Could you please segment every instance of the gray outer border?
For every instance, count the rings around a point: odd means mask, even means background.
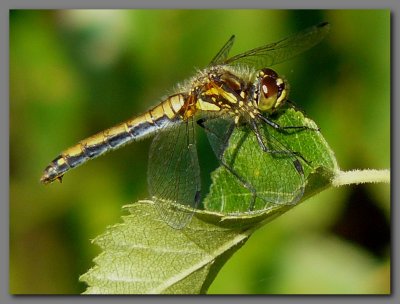
[[[53,9],[72,8],[227,8],[227,2],[230,8],[238,8],[313,9],[319,8],[324,9],[349,9],[353,8],[386,9],[391,9],[392,41],[392,79],[398,79],[399,66],[394,54],[399,53],[399,42],[394,33],[399,32],[395,18],[399,8],[399,3],[395,0],[383,0],[379,1],[369,0],[362,1],[356,0],[349,0],[344,3],[334,2],[309,0],[299,0],[295,2],[286,0],[263,2],[251,0],[232,1],[216,0],[199,3],[194,2],[153,0],[149,1],[135,1],[117,0],[111,1],[99,0],[95,2],[86,0],[72,0],[56,3],[50,0],[22,0],[18,1],[4,0],[0,2],[0,48],[1,79],[0,84],[0,169],[0,245],[0,303],[21,303],[27,301],[34,303],[71,303],[71,297],[51,296],[9,296],[9,245],[9,211],[9,168],[8,164],[9,156],[9,73],[8,65],[9,59],[9,10],[21,8],[30,9],[49,8]],[[283,296],[277,297],[233,296],[205,297],[166,297],[154,296],[140,297],[121,296],[112,298],[95,296],[81,297],[74,296],[74,303],[94,303],[114,301],[129,303],[133,301],[138,301],[171,303],[189,300],[194,303],[209,300],[221,302],[237,302],[248,301],[252,302],[309,303],[318,303],[322,300],[326,303],[343,302],[344,299],[356,303],[400,303],[400,297],[395,282],[399,282],[399,269],[398,264],[394,257],[399,256],[399,238],[395,234],[398,230],[399,208],[392,204],[392,290],[392,296],[373,296],[343,297],[309,296],[293,297]],[[391,80],[392,102],[391,118],[393,130],[391,134],[392,144],[392,156],[397,155],[398,147],[398,142],[393,134],[398,134],[397,111],[398,89],[395,85],[396,81]],[[392,157],[392,183],[396,184],[396,174],[400,169],[398,163]],[[395,203],[399,201],[398,188],[394,186],[391,201]]]

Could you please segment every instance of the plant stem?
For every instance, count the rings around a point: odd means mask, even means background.
[[[341,171],[338,171],[332,182],[332,186],[336,187],[353,184],[368,183],[390,183],[390,170],[386,169],[380,170],[368,169],[363,170]]]

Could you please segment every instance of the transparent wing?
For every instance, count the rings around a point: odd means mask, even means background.
[[[177,229],[181,229],[189,222],[193,215],[195,207],[197,209],[200,199],[200,172],[195,142],[195,136],[192,119],[186,123],[174,124],[157,134],[152,143],[150,150],[148,177],[149,191],[163,220],[172,227]],[[179,204],[189,207],[187,211],[177,210],[174,205]]]
[[[263,152],[257,140],[255,134],[249,126],[235,127],[233,120],[216,118],[207,120],[204,124],[210,144],[220,161],[242,187],[241,189],[233,187],[228,195],[235,198],[233,202],[238,205],[237,210],[225,205],[223,211],[227,210],[231,213],[236,213],[243,210],[250,211],[263,210],[278,204],[296,204],[303,196],[305,184],[305,179],[301,164],[297,156],[285,144],[280,142],[272,133],[278,132],[271,127],[263,123],[259,124],[259,133],[270,152]],[[245,188],[247,195],[242,193]],[[253,204],[254,195],[256,200]],[[254,208],[247,208],[254,205]],[[263,170],[268,167],[268,171]]]
[[[283,173],[281,175],[277,174],[274,176],[278,179],[278,183],[275,181],[270,183],[276,185],[280,184],[281,191],[277,193],[266,193],[261,196],[265,199],[268,200],[272,198],[272,200],[276,199],[277,203],[282,203],[294,205],[301,199],[304,193],[306,183],[303,168],[300,161],[300,157],[296,155],[296,151],[291,149],[285,139],[296,135],[295,133],[289,135],[289,134],[282,133],[263,123],[259,123],[259,128],[264,144],[271,150],[270,157],[274,160],[275,168],[274,170],[272,165],[271,171],[278,170]],[[266,179],[262,183],[267,182],[271,182]]]
[[[235,37],[233,34],[230,38],[220,50],[212,60],[209,65],[210,66],[218,65],[219,64],[223,63],[226,59],[233,45],[235,38]]]
[[[245,52],[232,57],[223,62],[223,64],[245,64],[250,65],[258,69],[271,66],[283,62],[309,49],[319,43],[329,31],[330,27],[329,23],[324,22],[314,26],[274,43],[268,44]]]

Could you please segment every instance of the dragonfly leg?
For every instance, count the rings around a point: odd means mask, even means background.
[[[249,202],[249,206],[248,210],[250,211],[254,210],[257,194],[256,189],[233,169],[232,166],[227,163],[224,159],[224,153],[229,143],[229,140],[234,130],[235,125],[233,123],[228,126],[226,131],[221,135],[217,134],[212,128],[207,126],[207,122],[211,123],[217,119],[221,119],[217,117],[210,117],[208,118],[202,118],[197,121],[198,125],[205,129],[208,133],[209,139],[212,135],[217,139],[219,147],[213,147],[216,155],[221,165],[237,179],[242,186],[248,190],[251,194],[251,201]]]
[[[205,125],[206,121],[208,121],[211,119],[207,118],[201,118],[197,120],[197,124],[204,129],[210,132],[212,131]]]
[[[215,145],[211,144],[213,149],[218,159],[221,159],[225,151],[227,146],[228,146],[229,140],[234,129],[234,124],[230,124],[222,134],[217,133],[216,130],[215,130],[211,127],[207,126],[207,123],[210,123],[210,126],[211,126],[213,122],[217,122],[221,119],[218,117],[204,117],[206,118],[201,118],[197,120],[197,124],[205,130],[207,131],[207,135],[211,143],[211,138],[209,137],[213,137],[217,140]]]
[[[286,104],[295,110],[302,113],[304,116],[305,114],[305,112],[293,101],[286,99]],[[319,127],[315,128],[307,127],[308,130],[319,131],[320,131],[320,128]]]
[[[242,178],[234,169],[225,162],[223,158],[220,158],[219,160],[223,167],[234,176],[235,176],[240,183],[245,188],[251,193],[252,197],[250,202],[249,205],[248,211],[253,211],[255,206],[255,203],[257,195],[256,189],[249,183]]]
[[[277,130],[281,132],[285,132],[287,130],[294,129],[299,131],[308,130],[316,131],[320,131],[319,127],[318,129],[306,126],[282,126],[275,122],[260,114],[258,114],[257,117],[270,126]]]
[[[312,164],[311,163],[303,157],[299,152],[293,151],[279,150],[275,150],[269,149],[263,140],[256,122],[251,120],[250,124],[255,134],[260,147],[264,152],[272,154],[279,154],[294,155],[297,157],[301,158],[302,160],[308,164]],[[300,174],[304,175],[304,171],[302,166],[299,160],[297,159],[293,161],[293,163],[295,168]]]

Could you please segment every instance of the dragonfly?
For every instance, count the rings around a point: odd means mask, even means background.
[[[254,210],[256,198],[275,204],[295,204],[304,193],[304,172],[302,162],[308,162],[299,152],[292,151],[272,136],[267,137],[259,130],[265,126],[284,133],[289,129],[302,130],[308,128],[304,126],[281,126],[270,117],[288,103],[288,82],[269,67],[287,60],[311,48],[320,42],[329,31],[330,25],[324,22],[305,29],[284,39],[255,48],[231,57],[228,56],[236,38],[233,34],[211,61],[209,65],[178,86],[175,92],[144,113],[134,117],[85,139],[60,153],[45,169],[41,178],[42,183],[47,184],[57,180],[61,182],[65,173],[98,156],[127,144],[154,136],[149,152],[148,181],[150,196],[163,220],[173,228],[180,229],[186,226],[190,221],[201,200],[200,193],[201,186],[200,171],[196,142],[196,125],[200,126],[206,133],[213,151],[220,163],[249,193],[248,212]],[[259,148],[265,153],[282,156],[292,168],[300,186],[297,192],[290,200],[279,194],[261,194],[252,180],[245,176],[225,160],[224,155],[235,128],[245,126],[256,136]],[[185,211],[171,208],[175,204],[186,206]]]

